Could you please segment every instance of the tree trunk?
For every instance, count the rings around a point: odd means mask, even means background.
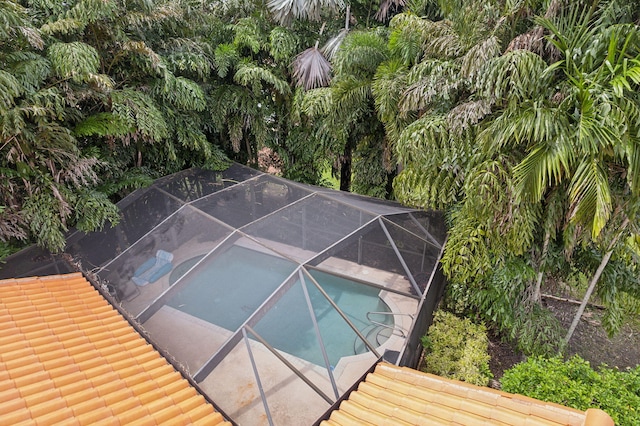
[[[349,143],[347,143],[344,152],[341,164],[340,175],[340,191],[350,191],[351,179],[351,171],[352,151],[351,147]]]
[[[545,230],[545,236],[543,246],[538,273],[534,290],[533,298],[533,302],[539,304],[541,303],[541,285],[544,274],[542,268],[542,263],[544,262],[548,252],[548,248],[550,241],[550,232]]]
[[[624,222],[621,225],[617,234],[613,239],[610,244],[607,251],[601,261],[599,266],[590,282],[586,293],[582,300],[582,301],[564,340],[565,347],[568,344],[579,322],[589,300],[604,269],[607,265],[613,253],[616,244],[618,240],[622,235],[629,222],[629,218],[625,218]]]

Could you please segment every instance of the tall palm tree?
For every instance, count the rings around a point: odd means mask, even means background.
[[[640,188],[637,170],[640,166],[639,143],[640,105],[636,92],[640,79],[640,30],[633,24],[612,24],[604,22],[600,2],[594,1],[587,8],[564,7],[555,19],[538,18],[537,23],[549,33],[548,39],[561,59],[542,70],[537,91],[529,91],[515,103],[505,98],[505,106],[482,134],[490,146],[523,149],[527,155],[513,168],[518,199],[539,202],[553,188],[566,188],[568,222],[588,230],[591,241],[603,244],[604,253],[600,264],[590,281],[581,305],[565,338],[568,342],[602,273],[617,246],[629,232],[639,232],[630,225],[635,222],[628,217],[628,206],[637,203]],[[490,80],[494,83],[507,80],[509,71],[498,60],[487,68],[497,75]],[[486,90],[496,92],[500,86],[489,85]],[[615,224],[615,230],[603,231]]]
[[[490,19],[473,20],[474,12],[491,10],[487,4],[473,9],[474,1],[459,1],[441,9],[450,21],[418,22],[430,35],[424,45],[404,43],[405,88],[390,93],[401,93],[396,111],[388,107],[382,95],[377,101],[386,113],[385,123],[391,131],[394,118],[405,116],[414,121],[399,133],[395,146],[404,169],[394,183],[396,194],[406,203],[450,209],[451,227],[442,262],[458,306],[470,306],[513,336],[530,342],[524,346],[535,350],[536,336],[545,334],[551,322],[539,305],[545,260],[559,230],[570,224],[571,229],[589,229],[588,237],[607,248],[609,243],[625,241],[610,230],[628,230],[635,221],[625,222],[621,214],[631,214],[629,194],[637,194],[635,179],[638,123],[636,89],[637,44],[634,25],[611,25],[611,6],[602,12],[599,3],[585,7],[562,7],[562,1],[549,2],[545,11],[541,2],[516,2],[522,7],[513,13],[502,9]],[[505,270],[518,263],[524,271],[536,264],[537,273],[522,272],[527,280],[510,280]],[[544,16],[528,26],[519,17],[530,16],[533,10]],[[549,34],[548,42],[525,43],[535,35]],[[395,21],[415,19],[397,15]],[[597,20],[608,12],[608,20]],[[617,210],[620,199],[624,207]],[[385,86],[392,88],[392,79]]]

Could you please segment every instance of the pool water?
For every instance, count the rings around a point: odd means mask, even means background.
[[[210,261],[206,262],[184,278],[190,282],[168,302],[170,306],[231,331],[236,331],[289,275],[299,266],[287,260],[238,246],[234,246]],[[303,284],[298,280],[275,304],[253,328],[263,338],[275,348],[321,366],[325,364],[304,293]],[[390,312],[389,307],[378,297],[379,289],[317,271],[310,271],[313,277],[350,320],[367,338],[376,347],[382,342],[375,338],[383,328],[373,325],[367,317],[367,312]],[[356,334],[307,277],[305,283],[330,363],[334,367],[341,357],[361,352],[363,344]],[[371,315],[371,319],[393,325],[393,315]]]

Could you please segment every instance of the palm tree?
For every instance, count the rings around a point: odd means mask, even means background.
[[[305,93],[301,111],[318,124],[324,140],[330,140],[327,145],[334,156],[336,168],[340,171],[340,190],[350,190],[369,195],[383,197],[387,196],[389,175],[387,166],[383,163],[385,147],[384,133],[382,125],[375,113],[375,106],[372,91],[372,83],[377,67],[388,58],[387,44],[383,35],[372,31],[353,31],[346,35],[332,60],[333,71],[334,75],[330,87],[326,89],[314,89]]]
[[[638,47],[640,33],[634,24],[608,24],[603,21],[599,3],[595,1],[587,8],[565,7],[556,19],[538,18],[536,22],[549,33],[548,40],[557,50],[560,60],[537,72],[542,76],[536,91],[527,90],[517,103],[510,101],[508,95],[503,101],[506,106],[484,131],[483,138],[494,146],[524,149],[527,155],[513,168],[518,199],[534,202],[540,201],[553,188],[566,188],[567,209],[567,222],[588,229],[590,239],[597,243],[606,240],[602,261],[591,279],[581,305],[565,338],[565,343],[569,341],[589,299],[616,247],[630,231],[631,220],[627,215],[628,206],[637,202],[639,191],[637,170],[640,166],[639,145],[640,105],[634,91],[640,82],[640,51]],[[497,75],[490,80],[496,82],[508,78],[501,76],[509,72],[499,60],[488,68]],[[603,237],[603,230],[613,222],[616,230]],[[623,196],[613,197],[615,191]],[[492,86],[487,91],[498,89]]]
[[[88,231],[118,220],[118,210],[108,197],[149,182],[150,176],[177,170],[189,164],[212,164],[220,158],[219,151],[212,142],[206,107],[206,80],[213,70],[212,50],[201,35],[209,35],[213,24],[209,15],[180,0],[147,3],[94,2],[79,0],[66,2],[29,2],[29,9],[20,8],[17,2],[0,2],[0,18],[5,24],[0,32],[0,127],[0,146],[2,175],[7,177],[0,188],[3,207],[0,213],[0,240],[34,241],[56,252],[65,246],[64,233],[71,226]]]
[[[551,2],[543,18],[536,19],[534,27],[524,27],[518,16],[531,12],[532,2],[518,12],[494,14],[492,19],[472,20],[474,3],[462,1],[443,11],[452,21],[420,22],[410,34],[416,40],[421,30],[430,34],[425,45],[403,43],[404,86],[390,92],[402,94],[396,111],[382,97],[376,101],[386,112],[385,124],[392,131],[395,118],[404,116],[413,121],[400,132],[395,147],[404,169],[394,183],[396,194],[406,203],[450,209],[451,227],[442,262],[458,307],[471,307],[519,340],[530,350],[535,350],[536,335],[544,335],[552,322],[539,303],[546,258],[558,230],[570,224],[572,229],[589,229],[589,239],[617,243],[626,239],[609,231],[614,229],[627,231],[635,221],[625,222],[622,215],[631,213],[631,198],[612,194],[637,194],[634,175],[638,116],[633,90],[636,86],[637,43],[635,26],[619,25],[601,24],[595,18],[598,5],[586,9],[587,19],[578,12],[586,8],[561,8],[561,2]],[[503,279],[513,264],[536,265],[537,274],[525,272],[527,287],[520,287],[521,280]],[[523,42],[539,30],[551,33],[549,47]],[[514,29],[528,35],[512,39]],[[456,16],[455,11],[467,11],[470,6],[472,13]],[[414,20],[398,14],[393,20]],[[579,25],[581,19],[597,25]],[[607,63],[613,64],[615,71],[608,71]],[[628,186],[619,189],[618,181]]]

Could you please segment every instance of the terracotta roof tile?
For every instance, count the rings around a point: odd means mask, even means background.
[[[492,389],[472,385],[420,372],[409,368],[380,363],[376,368],[338,408],[332,412],[329,419],[320,423],[324,426],[355,426],[397,424],[462,425],[506,425],[555,426],[564,425],[587,426],[613,426],[613,422],[607,414],[600,410],[588,410],[584,412],[518,395],[510,394]]]
[[[199,423],[209,425],[228,424],[182,376],[132,328],[128,322],[91,286],[80,273],[47,277],[0,281],[0,402],[0,424],[26,424],[35,425],[67,424],[142,425]]]

